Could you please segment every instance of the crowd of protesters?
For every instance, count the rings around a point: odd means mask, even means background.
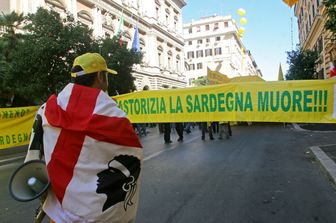
[[[184,134],[190,134],[197,127],[202,133],[201,139],[206,140],[208,134],[210,140],[214,140],[214,135],[218,133],[218,139],[224,139],[224,138],[228,139],[232,136],[232,132],[231,127],[229,122],[214,122],[184,123],[179,122],[177,123],[157,123],[159,124],[151,123],[150,124],[142,123],[132,124],[135,130],[139,137],[147,136],[147,129],[148,127],[152,128],[158,126],[158,130],[160,134],[163,134],[164,143],[169,144],[173,142],[171,138],[171,134],[177,134],[178,136],[177,142],[183,142],[184,138]]]

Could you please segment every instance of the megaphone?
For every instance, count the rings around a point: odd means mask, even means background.
[[[25,202],[33,200],[41,196],[48,188],[50,184],[50,181],[48,176],[47,169],[45,162],[41,160],[32,160],[23,164],[15,170],[10,179],[9,186],[9,190],[11,195],[15,200]]]

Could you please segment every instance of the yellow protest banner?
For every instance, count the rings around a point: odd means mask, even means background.
[[[36,106],[30,106],[32,107],[8,108],[0,108],[0,149],[2,149],[29,144],[30,137],[35,115],[37,111],[38,107]]]
[[[242,82],[191,88],[142,91],[121,95],[113,97],[121,109],[127,113],[129,119],[134,123],[184,122],[223,121],[270,122],[336,123],[336,90],[336,80],[331,79],[327,80],[287,81],[261,82]],[[33,107],[9,108],[0,108],[0,149],[8,148],[28,144],[35,115],[39,106],[31,106]]]
[[[228,83],[230,79],[225,75],[217,71],[215,71],[211,70],[208,66],[207,68],[207,79],[209,83],[209,84],[213,85],[217,84],[221,84]]]
[[[169,89],[154,91],[144,91],[126,94],[114,97],[117,101],[119,107],[127,113],[130,120],[135,123],[166,122],[188,122],[211,121],[236,121],[259,122],[297,122],[320,123],[336,123],[334,108],[334,92],[336,80],[308,80],[306,81],[286,81],[264,82],[253,82],[231,83],[226,84],[193,88],[175,89]]]

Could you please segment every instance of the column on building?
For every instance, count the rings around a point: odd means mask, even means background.
[[[39,7],[43,7],[44,1],[42,0],[33,0],[32,3],[32,13],[36,13],[36,12]]]
[[[171,49],[172,53],[172,71],[173,69],[174,73],[177,73],[178,71],[176,63],[177,63],[177,59],[176,57],[177,55],[175,46],[173,45]]]
[[[17,7],[18,9],[17,5],[18,1],[16,0],[10,0],[10,12],[17,11]]]
[[[71,13],[69,14],[73,15],[74,18],[77,22],[77,0],[67,0],[67,10]]]
[[[156,21],[156,13],[155,9],[156,9],[155,5],[155,0],[142,0],[143,4],[144,3],[146,4],[139,7],[142,8],[142,13],[148,17],[150,18],[154,18]]]
[[[148,61],[148,65],[151,67],[159,67],[159,63],[158,52],[157,48],[158,48],[156,35],[155,34],[153,31],[149,31],[147,35],[146,36],[146,42],[149,43],[145,45],[147,45],[146,50],[147,57],[149,58]]]
[[[155,4],[157,8],[158,5],[159,8],[157,21],[162,24],[164,24],[165,19],[165,15],[164,4],[165,4],[163,0],[154,0],[154,2],[158,2],[160,4]],[[155,10],[155,16],[156,18],[156,13],[157,13]]]
[[[96,4],[92,10],[93,18],[93,34],[95,37],[99,37],[103,33],[102,28],[102,15],[101,10]]]
[[[162,45],[163,49],[163,67],[167,67],[165,68],[168,69],[168,47],[167,43],[168,45],[167,41],[164,41]]]
[[[21,0],[21,12],[25,15],[27,15],[29,13],[29,9],[28,0]]]

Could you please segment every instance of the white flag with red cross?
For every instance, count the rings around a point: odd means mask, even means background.
[[[43,135],[44,153],[51,185],[46,201],[43,207],[47,215],[57,223],[66,222],[128,222],[135,218],[138,201],[140,181],[140,173],[142,161],[142,146],[131,124],[124,113],[110,97],[101,90],[69,83],[58,96],[54,95],[49,98],[45,105],[44,109],[39,109],[43,119]]]

